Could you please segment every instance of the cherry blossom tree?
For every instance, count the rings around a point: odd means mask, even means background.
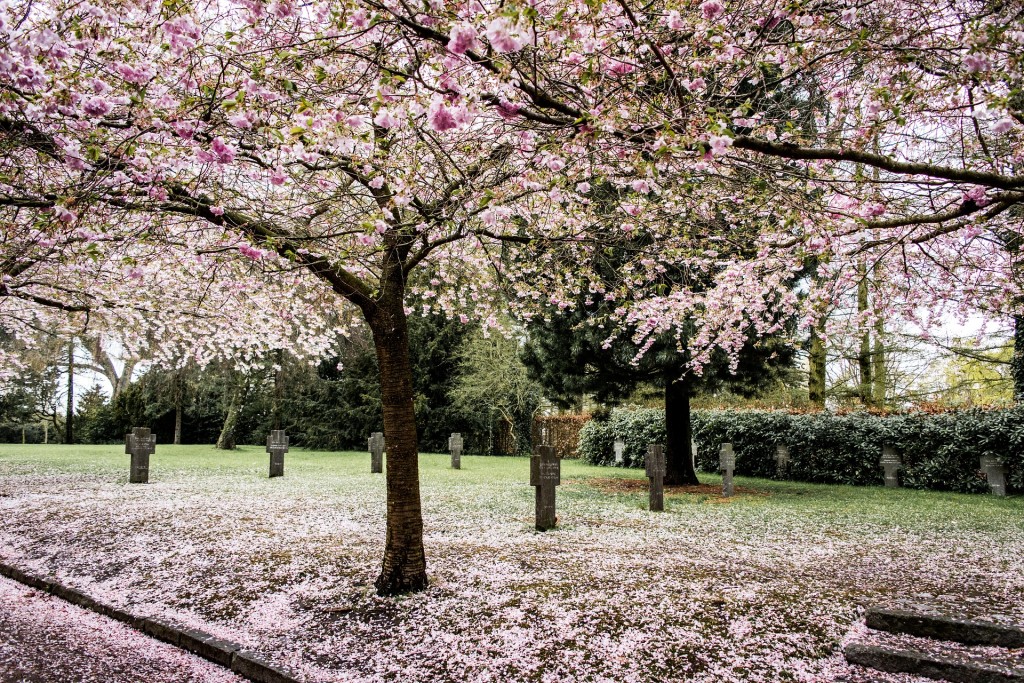
[[[360,310],[374,336],[380,364],[388,463],[388,535],[379,588],[383,593],[411,590],[426,586],[408,340],[406,291],[416,267],[444,249],[449,265],[421,296],[428,303],[440,282],[457,285],[491,256],[458,246],[471,234],[466,226],[500,189],[509,200],[526,199],[540,188],[511,157],[533,158],[533,142],[495,115],[475,123],[473,110],[438,93],[442,74],[420,60],[399,31],[371,25],[365,10],[275,5],[267,16],[262,5],[175,7],[154,3],[126,11],[118,6],[21,5],[5,9],[3,130],[6,149],[2,205],[43,228],[60,248],[85,238],[83,225],[100,225],[108,243],[153,249],[179,274],[189,273],[198,253],[213,260],[208,273],[190,272],[199,287],[237,288],[239,261],[313,277]],[[492,284],[471,283],[462,294],[470,308],[487,306],[496,296]],[[83,296],[111,296],[117,284],[104,280],[82,289]],[[160,291],[159,283],[148,282],[147,291]],[[39,258],[42,268],[55,261]]]
[[[247,267],[291,275],[296,291],[328,291],[359,313],[372,332],[379,362],[387,452],[387,540],[377,589],[388,594],[426,586],[407,317],[420,309],[497,326],[501,309],[529,318],[542,306],[569,310],[580,293],[619,304],[601,323],[611,336],[629,334],[642,354],[656,339],[694,329],[687,339],[691,371],[699,373],[717,347],[734,356],[750,334],[779,331],[786,314],[802,304],[789,286],[813,257],[830,270],[809,300],[830,299],[856,285],[849,265],[862,261],[893,286],[887,309],[917,315],[919,282],[930,286],[922,302],[942,307],[948,292],[974,286],[994,310],[1011,311],[1017,299],[1013,255],[991,236],[1020,233],[1015,218],[1024,180],[1013,171],[1021,146],[1020,106],[1014,102],[1023,33],[1014,31],[1010,5],[893,0],[864,5],[730,3],[530,2],[493,3],[263,2],[47,2],[9,2],[0,8],[0,207],[55,250],[143,249],[196,287],[234,288]],[[606,286],[588,266],[610,245],[629,242],[640,226],[651,238]],[[75,287],[85,295],[109,300],[144,288],[110,281],[121,269]],[[595,211],[591,192],[601,184],[621,189],[616,212]],[[668,266],[691,274],[702,288],[661,287]],[[24,295],[69,301],[26,285]],[[160,266],[144,289],[160,292]],[[37,263],[54,268],[49,251]]]
[[[821,264],[806,323],[812,329],[828,302],[856,291],[866,272],[877,274],[882,290],[862,318],[894,317],[918,324],[981,310],[992,317],[1021,315],[1019,249],[1024,178],[1019,171],[1024,135],[1021,9],[1014,3],[891,0],[869,3],[660,2],[609,2],[454,3],[411,11],[407,5],[374,2],[374,7],[418,37],[443,45],[462,58],[460,85],[473,84],[478,100],[516,114],[538,130],[557,130],[587,153],[615,155],[619,173],[684,197],[688,185],[699,181],[703,196],[686,197],[691,208],[735,201],[736,187],[708,186],[708,173],[745,184],[741,198],[761,186],[771,187],[771,210],[778,219],[761,235],[764,250]],[[594,183],[593,169],[569,167],[569,183]]]

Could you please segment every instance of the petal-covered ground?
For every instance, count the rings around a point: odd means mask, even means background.
[[[41,683],[139,681],[150,683],[244,683],[242,679],[223,668],[153,639],[109,618],[89,612],[50,595],[26,587],[4,578],[0,578],[0,678],[4,683]]]
[[[100,599],[230,639],[304,675],[308,681],[916,681],[847,667],[838,651],[866,604],[919,605],[971,617],[1024,624],[1024,500],[873,488],[830,487],[740,479],[741,493],[728,501],[701,488],[667,494],[665,513],[648,513],[644,488],[612,480],[641,478],[643,473],[563,462],[558,529],[544,534],[532,530],[533,495],[526,458],[463,457],[461,471],[450,470],[447,456],[423,455],[421,468],[430,589],[414,596],[380,599],[371,590],[384,540],[384,477],[369,473],[369,454],[288,453],[284,478],[267,479],[267,455],[254,446],[229,454],[208,448],[157,446],[148,486],[127,484],[127,457],[116,447],[1,446],[0,451],[0,560],[49,575]]]

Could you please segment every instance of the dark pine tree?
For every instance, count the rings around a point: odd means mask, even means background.
[[[587,319],[601,314],[600,306],[579,306],[576,314],[552,316],[531,326],[522,356],[529,371],[545,388],[551,400],[565,408],[577,404],[583,394],[592,395],[598,402],[614,404],[644,385],[659,386],[664,393],[666,434],[666,485],[698,484],[690,453],[691,438],[690,401],[697,392],[712,392],[725,386],[735,393],[748,396],[780,382],[793,364],[794,350],[777,337],[751,338],[741,351],[735,373],[730,372],[728,360],[724,352],[717,352],[699,377],[685,367],[689,355],[678,347],[674,338],[660,338],[637,364],[633,364],[637,349],[628,338],[620,338],[605,349],[606,332],[589,324]]]

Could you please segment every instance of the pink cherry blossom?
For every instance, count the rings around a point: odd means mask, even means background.
[[[211,144],[211,150],[216,155],[218,162],[225,164],[229,164],[233,162],[237,151],[221,137],[216,137]]]
[[[58,220],[64,223],[74,223],[78,218],[77,214],[66,207],[62,206],[59,206],[54,209],[54,213]]]
[[[112,110],[112,106],[109,100],[101,96],[95,96],[89,98],[83,103],[82,108],[83,112],[89,117],[98,118],[105,116]]]
[[[386,109],[381,109],[376,115],[373,120],[374,124],[375,125],[385,129],[397,128],[400,124],[400,121],[394,116],[390,110]]]
[[[865,204],[863,214],[868,217],[876,217],[884,215],[886,211],[886,208],[884,204],[880,202],[872,202],[872,203]]]
[[[611,60],[607,63],[606,70],[607,72],[617,76],[620,76],[628,74],[634,71],[635,67],[630,63],[617,60]]]
[[[555,172],[559,172],[565,168],[565,162],[562,158],[554,156],[548,156],[545,162],[546,167],[550,170]]]
[[[987,195],[986,187],[977,186],[964,193],[965,199],[972,201],[979,206],[983,207],[991,203],[991,199]]]
[[[447,46],[449,51],[455,54],[461,55],[466,53],[466,51],[479,49],[479,45],[477,40],[478,34],[476,30],[472,25],[463,23],[453,27],[450,33],[450,40]]]
[[[514,37],[513,32],[513,27],[510,21],[504,17],[498,17],[489,22],[486,29],[485,36],[493,48],[500,53],[504,53],[515,52],[521,49],[522,44],[518,38]]]
[[[709,143],[710,151],[713,156],[722,156],[733,143],[732,138],[727,136],[712,135],[709,139]]]
[[[997,134],[1003,134],[1008,132],[1013,129],[1015,121],[1009,117],[1003,117],[997,121],[993,126],[993,131]]]
[[[986,56],[981,54],[970,54],[965,57],[963,61],[964,66],[969,73],[977,73],[987,71],[990,69],[990,64]]]
[[[366,10],[362,8],[360,8],[353,12],[349,20],[350,26],[356,29],[366,29],[369,25],[369,16]]]
[[[263,258],[264,252],[252,246],[243,244],[238,246],[239,253],[248,258],[255,260],[259,260]]]
[[[721,2],[717,0],[706,0],[700,5],[700,9],[705,20],[713,21],[724,14],[725,9]]]
[[[517,117],[520,109],[519,105],[504,100],[499,103],[497,110],[501,117],[506,120],[512,120]]]
[[[458,124],[450,109],[445,105],[441,103],[436,103],[431,107],[428,119],[433,130],[440,132],[451,130],[457,128]]]

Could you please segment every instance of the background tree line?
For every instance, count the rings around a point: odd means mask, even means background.
[[[244,372],[224,362],[200,368],[187,364],[175,370],[152,366],[117,386],[113,396],[98,384],[76,390],[73,443],[119,443],[133,426],[149,425],[160,443],[208,443],[231,449],[235,444],[264,442],[269,429],[286,429],[295,445],[325,450],[365,449],[368,434],[382,429],[377,360],[368,330],[354,327],[349,337],[339,337],[337,354],[312,365],[277,351]],[[542,400],[540,386],[528,377],[518,355],[519,341],[494,333],[486,337],[478,328],[432,315],[410,317],[411,345],[419,439],[425,451],[446,451],[451,432],[462,432],[469,452],[499,454],[528,452],[531,421]],[[27,361],[0,399],[0,441],[65,442],[68,342],[54,340],[31,351],[20,349]],[[79,369],[102,370],[83,341],[78,339],[75,351]]]

